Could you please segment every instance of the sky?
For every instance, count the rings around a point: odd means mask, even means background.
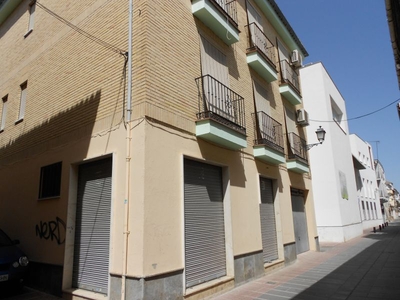
[[[321,0],[275,0],[299,38],[309,55],[302,63],[322,62],[344,99],[346,104],[347,115],[349,119],[373,112],[400,98],[400,93],[395,68],[393,52],[391,44],[384,0],[337,0],[333,1]],[[400,123],[395,103],[387,108],[369,116],[348,122],[350,133],[355,133],[362,139],[370,143],[373,149],[374,159],[378,158],[385,170],[386,179],[394,183],[396,189],[400,191],[400,158],[399,154],[400,142]]]

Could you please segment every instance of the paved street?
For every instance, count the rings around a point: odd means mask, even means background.
[[[265,300],[277,300],[294,299],[299,300],[336,299],[340,300],[391,299],[400,299],[400,220],[392,223],[381,231],[375,232],[365,232],[363,237],[356,238],[346,243],[336,244],[322,244],[321,252],[307,252],[298,256],[298,261],[290,266],[254,281],[245,284],[225,294],[212,298],[216,300],[254,299]]]
[[[62,299],[48,294],[47,294],[31,289],[27,287],[23,287],[25,288],[21,291],[17,293],[13,293],[0,290],[0,298],[1,300],[5,299],[10,300],[60,300]]]
[[[390,300],[400,299],[400,220],[392,223],[381,231],[374,232],[365,232],[363,237],[356,238],[346,243],[336,244],[321,244],[321,252],[309,251],[298,256],[297,262],[290,266],[236,288],[229,292],[212,298],[214,300],[244,300],[248,299],[265,300],[283,300],[287,299],[306,300],[328,299],[349,300],[381,299]],[[25,300],[29,299],[52,300],[61,299],[25,287],[23,292],[17,295],[0,295],[0,299],[15,300]]]

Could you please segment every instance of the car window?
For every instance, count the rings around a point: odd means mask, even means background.
[[[9,246],[13,245],[13,244],[10,238],[1,230],[0,231],[0,247],[3,246]]]

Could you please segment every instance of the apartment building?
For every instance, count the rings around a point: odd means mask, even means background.
[[[384,169],[382,163],[377,159],[374,160],[375,171],[376,175],[378,192],[378,196],[380,200],[382,214],[385,222],[389,221],[390,219],[390,213],[389,196],[386,183],[386,177]]]
[[[395,68],[398,82],[400,88],[400,0],[385,0],[385,4],[388,24],[389,31],[392,49],[393,49],[394,63]]]
[[[379,197],[374,161],[372,148],[370,144],[362,139],[356,134],[351,134],[349,135],[354,166],[356,180],[357,194],[360,213],[363,226],[363,229],[369,229],[376,227],[384,223],[384,219],[383,219]]]
[[[352,156],[349,134],[345,101],[337,87],[322,63],[321,62],[307,65],[300,69],[304,104],[304,108],[309,117],[309,125],[307,131],[309,136],[322,125],[326,132],[324,144],[310,148],[309,153],[315,203],[317,225],[320,241],[333,242],[343,242],[361,235],[363,231],[362,221],[360,216],[355,175],[353,161],[359,159]]]
[[[304,125],[296,122],[296,112],[303,106],[298,69],[307,52],[274,0],[239,1],[204,0],[134,1],[130,18],[130,0],[49,1],[3,0],[0,4],[0,96],[2,100],[0,111],[0,227],[19,240],[31,260],[28,284],[68,299],[200,299],[261,276],[268,271],[295,262],[298,253],[319,249]]]

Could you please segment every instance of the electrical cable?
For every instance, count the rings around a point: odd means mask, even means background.
[[[100,45],[105,48],[114,52],[121,55],[126,55],[126,51],[119,48],[94,36],[78,27],[70,22],[59,15],[52,11],[42,4],[36,1],[36,5],[52,16],[58,20],[71,28],[82,35]]]
[[[342,122],[354,120],[362,118],[376,113],[386,108],[395,103],[400,101],[400,98],[392,102],[381,108],[366,114],[351,118],[349,118],[345,120],[341,120]],[[337,122],[334,120],[319,120],[309,119],[310,121],[319,122]]]

